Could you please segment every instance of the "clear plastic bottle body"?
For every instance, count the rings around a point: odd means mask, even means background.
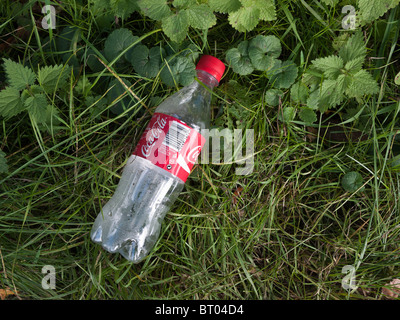
[[[91,231],[91,239],[96,243],[100,244],[106,250],[112,253],[118,252],[128,260],[137,263],[143,260],[154,246],[159,236],[162,222],[184,187],[184,182],[169,172],[156,166],[146,159],[131,154],[125,166],[115,193],[98,214]],[[209,128],[210,114],[211,90],[219,83],[216,79],[206,72],[198,69],[197,75],[200,82],[195,81],[190,85],[185,87],[164,101],[155,111],[175,117],[199,132],[204,128]]]

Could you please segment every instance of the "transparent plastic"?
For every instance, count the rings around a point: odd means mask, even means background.
[[[146,159],[131,154],[128,159],[115,192],[111,199],[106,203],[94,222],[91,232],[91,239],[109,252],[114,253],[118,252],[128,260],[137,263],[143,260],[153,248],[159,238],[162,222],[184,187],[184,182],[164,169],[158,167]],[[211,91],[219,83],[213,76],[203,70],[197,70],[197,77],[199,81],[195,81],[190,85],[183,88],[159,105],[155,112],[169,115],[177,118],[199,132],[210,125],[210,113]]]

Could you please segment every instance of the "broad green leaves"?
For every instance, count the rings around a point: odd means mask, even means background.
[[[53,95],[59,89],[65,86],[69,76],[69,68],[62,65],[38,67],[37,75],[29,68],[8,59],[4,59],[4,67],[9,86],[0,91],[0,115],[6,119],[15,116],[24,111],[28,112],[32,119],[42,129],[48,129],[58,122],[57,115],[57,111],[53,104],[49,103],[48,95]]]
[[[342,177],[341,184],[344,189],[349,192],[354,192],[361,188],[363,184],[363,179],[360,173],[355,171],[352,171],[347,173]]]
[[[110,62],[119,57],[121,53],[127,49],[133,43],[138,40],[138,37],[134,36],[130,30],[124,28],[120,28],[113,31],[107,38],[104,45],[104,52],[105,56]]]
[[[310,67],[303,76],[302,83],[307,86],[307,96],[303,97],[302,101],[294,101],[297,103],[301,103],[305,109],[299,115],[302,120],[306,122],[310,121],[313,117],[311,113],[317,110],[324,112],[328,109],[338,106],[348,99],[353,98],[360,100],[366,96],[378,93],[379,89],[377,82],[372,78],[371,74],[362,68],[366,57],[366,47],[361,32],[356,32],[345,42],[338,49],[338,54],[320,58],[313,60]]]
[[[121,28],[112,32],[105,41],[103,51],[105,56],[110,62],[115,60],[114,68],[116,72],[131,73],[133,69],[139,75],[146,78],[154,78],[159,76],[163,83],[169,86],[186,85],[192,82],[196,74],[194,61],[198,54],[198,49],[192,45],[172,43],[165,49],[161,46],[149,47],[139,41],[137,36],[134,36],[130,30],[125,28]],[[95,61],[98,61],[92,49],[88,62],[88,66],[95,72],[98,72],[105,68]],[[113,81],[108,88],[113,88],[110,94],[115,96],[115,93],[123,93],[125,89]],[[152,14],[163,14],[161,9],[152,8],[151,0],[146,8]],[[179,33],[181,29],[180,25],[173,21],[170,27],[174,29],[173,33],[179,37]],[[128,105],[124,99],[125,106],[116,106],[110,110],[118,113]],[[175,5],[189,5],[193,0],[181,0]],[[200,9],[195,7],[184,11],[185,15],[192,11]],[[176,19],[176,15],[171,15],[162,21],[169,21],[166,19]],[[142,2],[142,5],[147,4],[147,2]]]
[[[233,71],[241,75],[248,75],[254,71],[254,67],[251,62],[248,52],[248,41],[245,40],[240,43],[237,48],[229,49],[226,53],[226,58],[227,62],[232,66]]]
[[[298,70],[297,66],[292,61],[282,61],[278,59],[282,50],[280,40],[275,36],[270,36],[258,35],[249,41],[245,40],[239,43],[237,47],[229,49],[226,53],[226,59],[233,71],[241,75],[246,75],[250,74],[255,70],[264,72],[270,78],[270,82],[274,87],[279,89],[288,88],[293,84],[297,76]]]
[[[275,20],[276,18],[275,4],[274,0],[240,0],[242,6],[237,10],[229,13],[228,19],[231,25],[236,29],[241,32],[250,31],[254,29],[258,24],[260,20],[269,21]]]
[[[379,18],[389,10],[395,7],[400,4],[400,0],[357,0],[357,4],[358,12],[357,17],[361,23],[369,23]],[[340,2],[337,0],[322,0],[325,4],[333,6],[337,5]]]
[[[183,86],[190,85],[188,84],[192,83],[196,74],[195,68],[195,64],[191,60],[186,57],[182,56],[177,57],[172,59],[166,59],[166,63],[161,71],[160,76],[163,82],[169,86],[175,86],[179,84]]]
[[[178,42],[182,42],[185,38],[190,27],[198,29],[208,29],[215,25],[216,21],[216,18],[211,8],[207,4],[201,3],[199,4],[195,1],[186,0],[174,1],[172,3],[173,7],[171,7],[166,0],[139,0],[138,4],[144,14],[152,19],[161,21],[162,27],[165,34],[173,41]]]
[[[216,24],[216,18],[214,12],[227,14],[229,23],[237,30],[241,32],[250,31],[254,29],[260,21],[270,21],[276,19],[275,0],[211,0],[207,1],[185,0],[175,0],[171,2],[164,0],[137,0],[137,4],[143,14],[154,20],[161,21],[161,25],[164,32],[172,41],[178,42],[182,42],[185,38],[190,28],[205,30],[210,28]]]
[[[160,69],[162,60],[162,52],[163,50],[159,47],[153,47],[149,49],[147,46],[141,44],[134,47],[132,51],[131,58],[130,62],[137,73],[143,77],[152,78],[156,77]]]
[[[3,65],[6,73],[8,82],[11,87],[18,90],[21,90],[31,85],[35,82],[36,78],[34,73],[29,67],[25,67],[21,64],[14,62],[9,59],[3,59],[4,63]]]
[[[14,116],[18,114],[25,109],[21,100],[20,91],[12,87],[7,87],[1,91],[0,92],[0,115],[6,118],[9,118]]]
[[[297,65],[293,62],[288,60],[281,63],[278,59],[278,61],[273,67],[270,71],[271,76],[270,77],[270,81],[274,87],[281,89],[288,89],[295,81],[297,77],[298,73],[298,69]]]
[[[274,36],[267,36],[259,35],[250,41],[250,45],[248,49],[250,59],[255,69],[260,70],[267,70],[273,67],[276,62],[276,58],[280,57],[281,51],[281,44],[278,38]]]
[[[358,6],[360,10],[360,16],[362,20],[367,23],[372,22],[380,17],[389,10],[400,4],[400,0],[358,0]]]
[[[46,66],[42,68],[39,68],[37,76],[38,81],[40,85],[48,94],[52,94],[59,88],[64,86],[69,76],[69,68],[62,65],[58,65],[54,66]]]
[[[167,1],[165,0],[139,0],[138,4],[143,13],[150,18],[154,20],[160,20],[167,17],[171,14],[170,8]]]

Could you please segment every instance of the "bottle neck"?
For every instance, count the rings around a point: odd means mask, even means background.
[[[218,82],[216,78],[209,73],[205,71],[201,70],[196,70],[197,72],[197,76],[198,80],[206,86],[211,90],[215,89],[213,88],[217,86],[218,86]]]

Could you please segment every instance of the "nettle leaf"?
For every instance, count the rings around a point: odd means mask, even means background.
[[[279,102],[283,95],[284,94],[283,91],[282,91],[278,89],[270,89],[266,91],[264,96],[265,100],[266,103],[271,106],[275,107],[279,105]]]
[[[285,88],[289,88],[295,81],[297,77],[298,73],[298,69],[297,65],[293,62],[288,60],[281,63],[277,63],[270,71],[271,76],[270,77],[270,81],[274,87],[281,89]]]
[[[365,59],[367,51],[363,38],[363,36],[361,32],[356,32],[355,34],[350,37],[347,41],[339,50],[339,56],[343,59],[344,63],[346,63],[354,59],[361,58]]]
[[[173,0],[172,5],[175,7],[180,7],[187,8],[189,7],[197,4],[196,1],[197,0]]]
[[[400,2],[400,0],[358,0],[358,5],[360,9],[360,16],[363,21],[368,23],[380,17],[390,9],[391,9],[397,6]]]
[[[172,14],[167,0],[138,0],[138,5],[145,15],[154,20],[161,20],[167,17]]]
[[[216,23],[216,18],[211,8],[206,4],[200,4],[198,5],[193,5],[189,7],[186,11],[188,22],[193,28],[202,29],[208,29],[215,25]]]
[[[160,75],[161,80],[167,85],[173,87],[179,84],[183,86],[189,85],[193,82],[196,75],[195,65],[191,59],[187,57],[182,56],[170,57],[172,56],[166,58],[166,62],[162,68]]]
[[[318,58],[312,61],[312,64],[315,68],[323,73],[327,79],[335,79],[341,74],[341,70],[344,66],[344,64],[343,59],[337,56],[333,55],[330,56],[322,58]]]
[[[377,82],[373,78],[370,73],[365,70],[361,70],[355,74],[352,78],[350,84],[346,90],[346,94],[350,97],[359,98],[363,97],[365,95],[371,94],[375,94],[379,92],[379,87]]]
[[[248,55],[248,46],[249,44],[247,40],[240,42],[237,48],[233,48],[229,49],[226,53],[226,59],[229,65],[232,67],[233,71],[241,75],[246,75],[250,74],[255,70]]]
[[[321,111],[325,111],[330,108],[334,107],[341,103],[344,97],[343,92],[343,88],[338,80],[331,80],[327,79],[329,80],[324,80],[321,86],[319,107]]]
[[[346,173],[346,174],[342,177],[341,184],[344,189],[349,192],[354,192],[358,190],[363,184],[363,179],[360,173],[355,171],[354,171]],[[364,190],[362,188],[360,191]]]
[[[18,90],[13,87],[7,87],[1,91],[0,92],[0,115],[5,118],[9,118],[16,115],[25,109],[25,108],[22,102],[21,97],[19,90]]]
[[[138,37],[133,35],[131,31],[125,28],[119,28],[121,29],[114,30],[107,38],[104,45],[104,52],[105,56],[109,62],[113,61],[116,58],[133,43],[138,40]],[[126,53],[128,54],[130,50]]]
[[[152,78],[156,77],[160,69],[161,65],[162,53],[162,49],[159,47],[154,47],[150,49],[146,46],[141,44],[134,47],[131,57],[132,55],[131,63],[136,72],[140,75],[144,77]]]
[[[45,95],[41,93],[30,96],[29,97],[25,99],[24,104],[28,111],[32,114],[40,114],[42,108],[44,109],[47,104],[47,100]]]
[[[301,120],[308,124],[315,123],[313,122],[317,121],[317,116],[314,110],[313,110],[309,108],[302,108],[299,113],[299,116]]]
[[[236,11],[240,9],[242,5],[240,1],[241,0],[209,0],[208,3],[211,9],[214,11],[222,13],[228,13]]]
[[[0,173],[6,173],[8,172],[8,168],[7,161],[5,158],[6,154],[2,151],[0,149]]]
[[[365,59],[363,56],[360,56],[360,57],[353,59],[347,62],[344,67],[347,71],[353,74],[356,73],[361,70],[362,67]]]
[[[21,64],[13,61],[9,59],[3,59],[4,63],[3,66],[4,66],[8,82],[10,86],[18,90],[21,90],[35,83],[36,77],[33,71],[29,67],[25,67]]]
[[[69,72],[70,68],[66,66],[60,65],[54,66],[47,66],[39,68],[37,76],[38,81],[42,88],[49,94],[54,93],[58,88],[62,88],[65,84],[69,76]]]
[[[182,42],[185,38],[188,31],[189,25],[189,21],[188,14],[187,10],[181,10],[167,17],[162,20],[162,28],[165,34],[173,41],[178,42]]]
[[[276,58],[280,56],[282,49],[280,41],[276,36],[268,36],[258,35],[250,41],[248,49],[248,54],[253,65],[255,69],[263,71],[272,68],[276,62]]]

